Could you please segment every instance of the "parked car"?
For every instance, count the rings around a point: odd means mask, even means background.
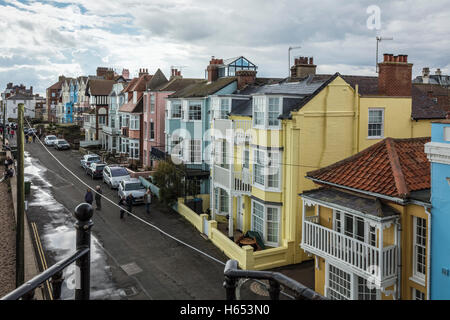
[[[107,164],[98,162],[93,162],[87,167],[86,172],[92,179],[99,178],[103,176],[103,170]]]
[[[124,180],[130,180],[131,178],[130,174],[128,172],[125,167],[117,166],[110,165],[105,167],[103,171],[103,182],[108,185],[109,185],[111,189],[119,187],[119,183]]]
[[[96,154],[87,154],[82,157],[80,161],[80,164],[83,169],[87,170],[91,163],[96,163],[101,161],[100,156]]]
[[[133,198],[133,203],[143,203],[144,199],[144,196],[146,192],[146,189],[139,179],[133,178],[132,178],[128,180],[123,180],[119,183],[118,192],[118,196],[121,197],[125,196],[126,197],[130,194],[132,194]]]
[[[47,135],[44,140],[44,144],[48,146],[52,146],[58,139],[55,135]]]
[[[54,143],[54,147],[58,150],[69,150],[70,148],[70,144],[64,139],[59,139]]]

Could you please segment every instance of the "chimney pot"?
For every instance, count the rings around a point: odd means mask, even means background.
[[[309,60],[309,64],[311,64],[312,66],[313,62],[313,57],[310,57]]]

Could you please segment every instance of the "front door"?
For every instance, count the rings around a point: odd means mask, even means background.
[[[240,197],[237,197],[237,209],[238,217],[237,222],[238,224],[237,229],[241,231],[242,232],[244,228],[244,208],[245,204],[244,200],[242,196],[238,196]]]

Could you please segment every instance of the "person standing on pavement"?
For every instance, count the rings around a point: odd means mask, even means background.
[[[96,202],[96,210],[101,210],[101,199],[102,191],[99,185],[97,185],[96,188],[95,200]]]
[[[134,198],[131,193],[127,196],[126,201],[126,202],[128,213],[129,216],[131,212],[132,214],[132,209]]]
[[[92,205],[93,201],[93,196],[91,191],[88,187],[86,194],[85,195],[85,202],[91,205]]]
[[[150,213],[150,206],[152,198],[152,196],[150,188],[148,188],[145,195],[144,196],[144,200],[146,211],[146,213]]]
[[[119,201],[118,203],[120,207],[120,219],[123,219],[124,217],[124,213],[125,211],[126,199],[124,195]]]

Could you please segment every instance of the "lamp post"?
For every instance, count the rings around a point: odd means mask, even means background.
[[[294,49],[298,49],[302,47],[301,46],[297,46],[295,47],[289,47],[288,50],[288,79],[290,76],[290,67],[291,69],[290,62],[290,51]]]
[[[17,143],[17,215],[16,242],[16,287],[21,286],[24,282],[24,213],[25,209],[24,207],[25,203],[24,186],[24,103],[18,103],[18,118]]]
[[[377,36],[376,39],[376,73],[378,73],[379,72],[378,67],[378,50],[379,42],[381,42],[383,40],[393,40],[393,37],[387,37]]]

